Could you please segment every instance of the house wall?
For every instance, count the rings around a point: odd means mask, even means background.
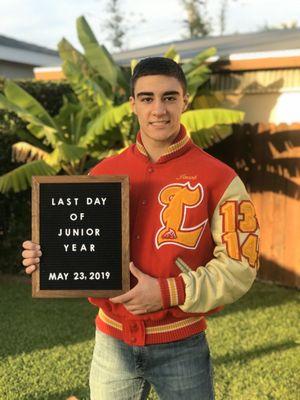
[[[245,118],[244,122],[253,124],[258,123],[272,123],[276,124],[285,123],[290,124],[300,122],[300,115],[298,106],[300,99],[300,68],[293,68],[252,71],[246,71],[222,72],[213,74],[211,78],[210,87],[213,92],[221,101],[222,106],[241,110],[245,112]]]
[[[299,110],[300,98],[300,90],[294,92],[272,93],[251,93],[243,95],[239,94],[227,94],[223,101],[222,106],[240,110],[245,112],[245,118],[244,122],[254,124],[259,122],[262,123],[272,123],[276,124],[285,123],[290,124],[300,122],[300,114]]]
[[[0,61],[0,76],[3,76],[7,78],[30,78],[30,79],[34,77],[33,71],[33,67],[32,65],[20,64],[13,62],[9,62],[1,60]]]

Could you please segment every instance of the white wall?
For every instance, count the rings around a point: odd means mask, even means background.
[[[259,122],[266,123],[274,123],[276,124],[285,123],[289,124],[294,123],[300,123],[300,89],[298,90],[279,93],[256,93],[252,94],[247,93],[242,95],[240,94],[226,94],[224,101],[222,106],[240,110],[245,112],[245,122],[254,124]]]

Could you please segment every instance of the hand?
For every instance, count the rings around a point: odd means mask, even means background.
[[[128,311],[135,315],[144,314],[148,312],[153,312],[162,309],[162,300],[161,296],[160,287],[157,279],[145,274],[141,271],[131,262],[129,266],[131,272],[138,280],[137,285],[131,290],[124,294],[110,299],[113,303],[122,303]]]
[[[22,262],[25,267],[25,272],[28,274],[32,274],[32,272],[36,270],[37,266],[38,263],[39,265],[40,259],[39,257],[43,254],[42,253],[40,249],[40,245],[32,242],[30,241],[24,241],[23,244],[24,251],[22,252],[23,262]]]

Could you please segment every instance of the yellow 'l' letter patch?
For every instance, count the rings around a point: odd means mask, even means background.
[[[194,187],[188,182],[184,184],[170,184],[163,188],[159,194],[159,201],[163,208],[160,215],[161,227],[157,233],[155,241],[157,249],[163,245],[170,244],[192,249],[196,248],[198,244],[207,222],[207,219],[200,223],[199,225],[191,227],[185,227],[186,214],[189,208],[193,208],[198,206],[202,202],[204,194],[202,185],[198,183]]]

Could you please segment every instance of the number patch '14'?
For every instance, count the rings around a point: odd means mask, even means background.
[[[258,223],[253,204],[249,200],[239,202],[237,201],[228,201],[222,204],[220,208],[220,213],[223,218],[223,229],[222,240],[226,245],[227,253],[232,258],[241,261],[242,259],[242,255],[246,258],[252,268],[258,268],[258,250],[259,242],[258,235],[255,233],[258,227]],[[241,242],[239,232],[248,234],[242,244]]]

